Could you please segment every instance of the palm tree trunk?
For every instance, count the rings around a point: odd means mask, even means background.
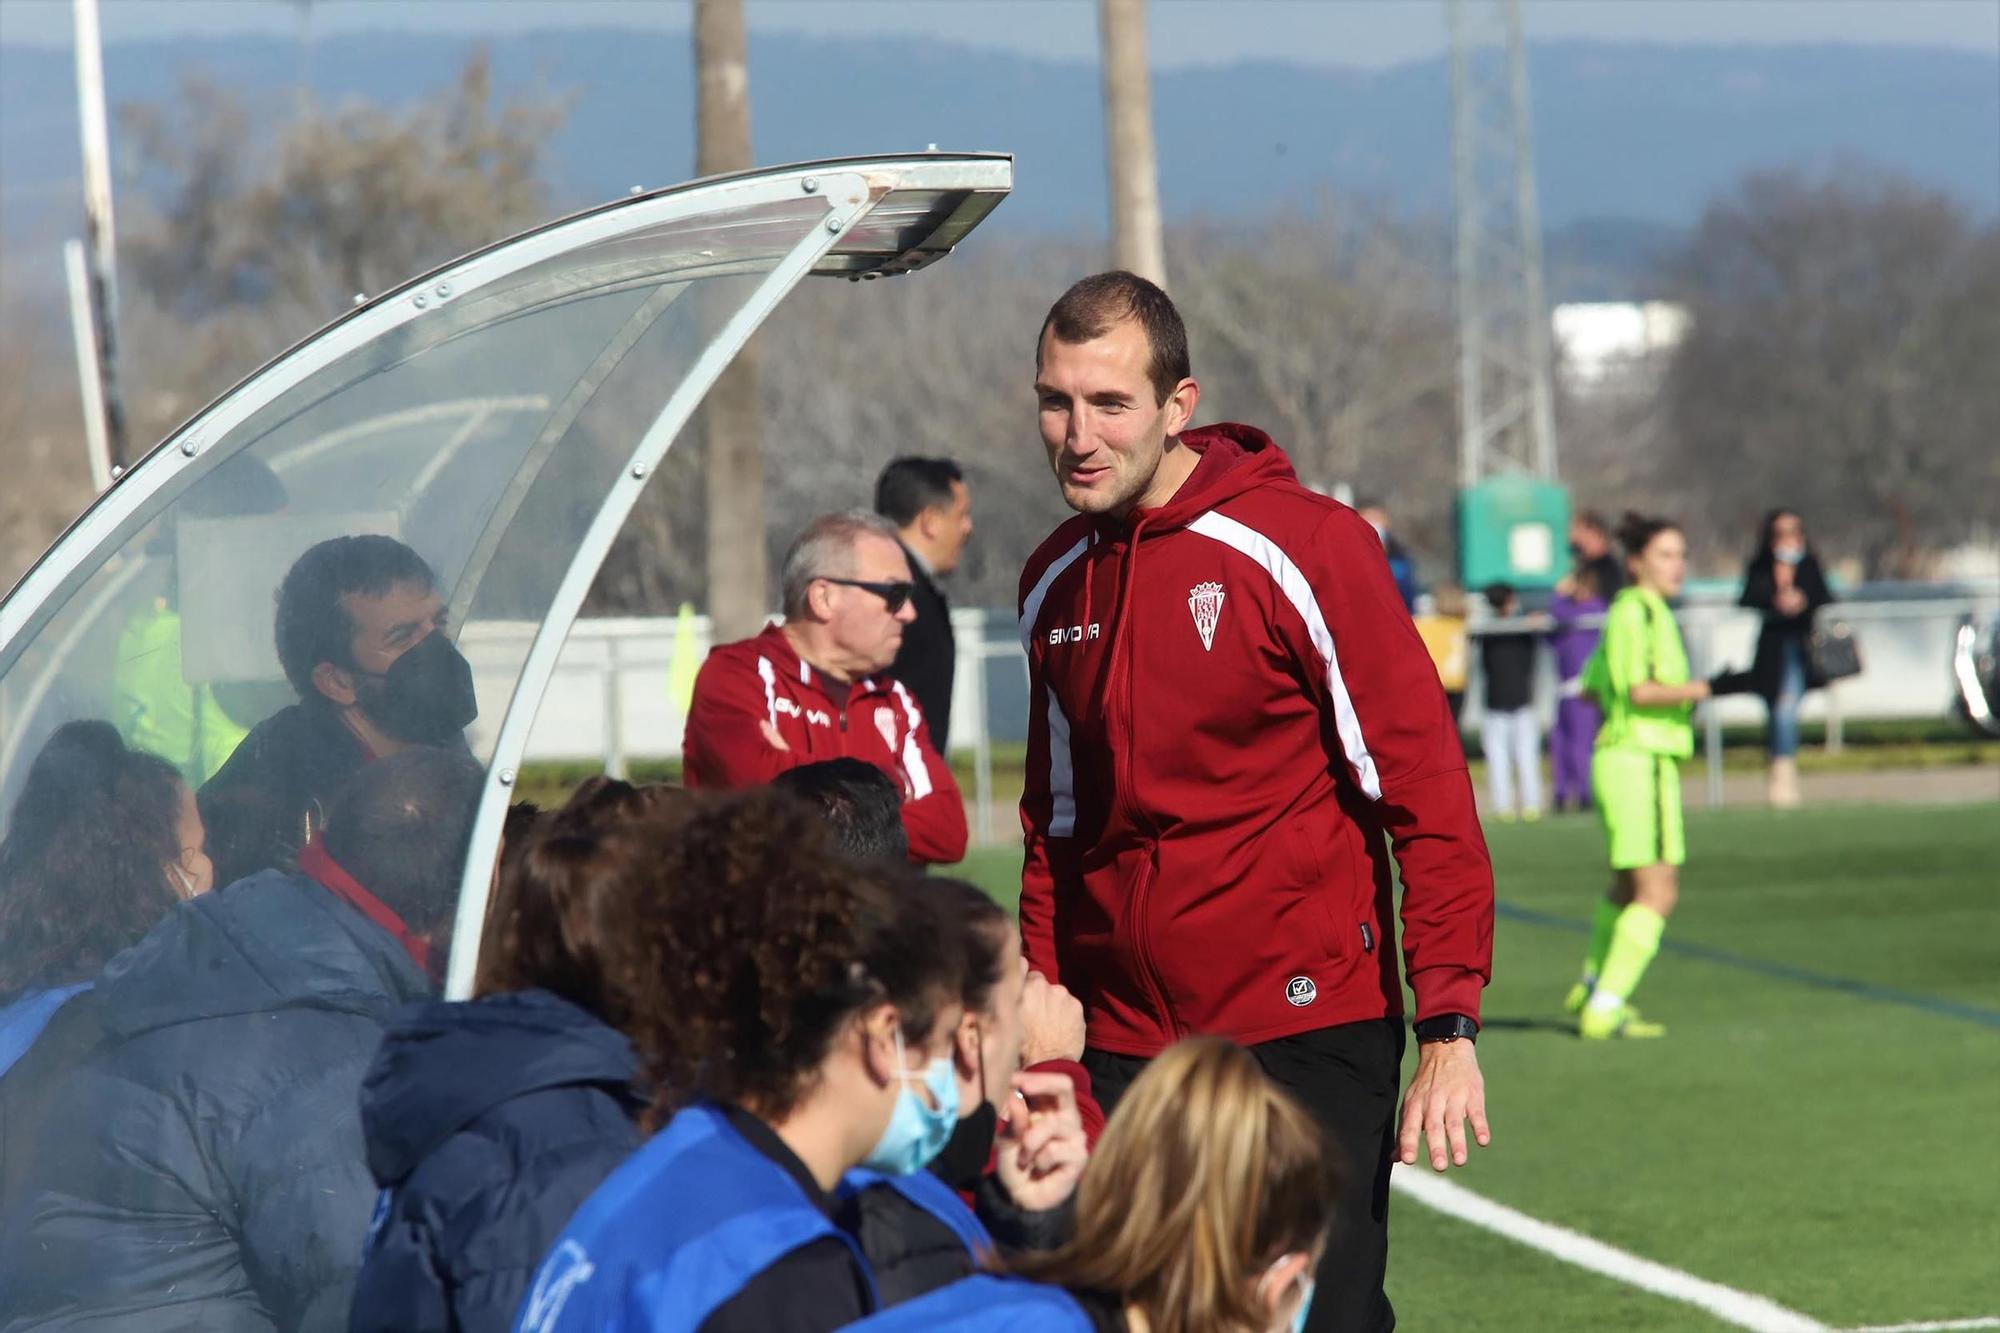
[[[1102,42],[1108,164],[1111,192],[1114,264],[1164,286],[1166,278],[1146,50],[1145,0],[1098,0]]]
[[[748,637],[761,627],[767,608],[768,558],[766,548],[762,424],[755,340],[745,347],[707,395],[701,417],[706,453],[707,576],[708,602],[715,643]],[[693,29],[697,92],[697,174],[703,176],[745,169],[752,165],[745,24],[742,0],[696,0]]]

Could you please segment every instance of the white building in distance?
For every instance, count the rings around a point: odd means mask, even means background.
[[[1572,303],[1557,305],[1551,315],[1558,371],[1567,392],[1581,396],[1611,391],[1628,391],[1653,384],[1665,356],[1681,343],[1692,324],[1686,307],[1669,301]]]

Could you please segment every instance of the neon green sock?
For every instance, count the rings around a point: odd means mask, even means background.
[[[1623,909],[1608,900],[1600,899],[1595,910],[1588,953],[1584,965],[1584,976],[1594,980],[1602,974],[1616,924]]]
[[[1596,995],[1612,997],[1620,1004],[1630,998],[1658,950],[1666,919],[1650,908],[1634,903],[1618,914],[1604,967],[1599,977]]]

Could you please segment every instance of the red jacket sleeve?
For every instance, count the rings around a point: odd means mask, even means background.
[[[762,726],[770,717],[765,686],[757,674],[754,660],[725,650],[712,651],[698,673],[684,733],[683,752],[684,780],[689,787],[736,788],[763,785],[801,761],[799,755],[773,747],[762,733]]]
[[[1416,999],[1416,1019],[1457,1012],[1478,1018],[1481,990],[1490,977],[1494,907],[1493,875],[1460,743],[1439,679],[1395,587],[1378,537],[1359,516],[1344,508],[1324,521],[1310,545],[1306,574],[1327,625],[1334,655],[1321,682],[1351,777],[1374,802],[1382,827],[1389,833],[1403,886],[1401,909],[1406,976]]]
[[[898,686],[899,696],[915,721],[907,738],[902,761],[911,794],[903,803],[902,816],[913,862],[920,864],[949,864],[964,860],[969,838],[963,797],[949,768],[933,744],[919,707],[904,687]]]
[[[1090,1076],[1086,1068],[1076,1061],[1057,1059],[1041,1062],[1029,1067],[1030,1072],[1065,1074],[1072,1080],[1077,1106],[1088,1146],[1094,1150],[1108,1117],[1093,1094]]]

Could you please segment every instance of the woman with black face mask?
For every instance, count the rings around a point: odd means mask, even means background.
[[[1028,979],[1017,930],[1007,913],[975,886],[956,880],[932,879],[927,886],[964,934],[967,965],[963,1016],[953,1041],[953,1065],[958,1078],[960,1115],[955,1133],[928,1169],[944,1185],[973,1200],[975,1213],[1002,1254],[1051,1251],[1067,1242],[1074,1227],[1070,1202],[1089,1152],[1077,1092],[1068,1074],[1045,1069],[1022,1070],[1024,993]],[[861,1191],[849,1201],[844,1222],[867,1255],[883,1309],[980,1271],[991,1258],[901,1192],[879,1186]]]

